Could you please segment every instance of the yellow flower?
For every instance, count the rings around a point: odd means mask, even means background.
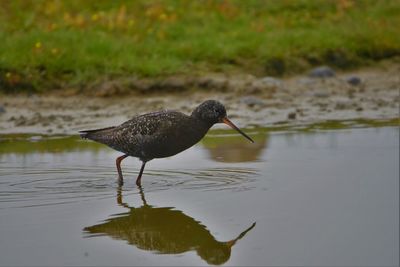
[[[99,15],[96,13],[97,14],[93,14],[91,17],[92,21],[97,21],[99,19]]]
[[[53,48],[51,51],[51,52],[53,55],[58,54],[59,50],[57,48]]]
[[[11,78],[11,73],[9,72],[8,71],[5,75],[5,76],[7,79]]]
[[[36,48],[39,49],[43,46],[42,45],[41,42],[36,42],[35,45]]]
[[[131,18],[128,22],[128,27],[132,27],[135,23],[136,22],[132,19]]]

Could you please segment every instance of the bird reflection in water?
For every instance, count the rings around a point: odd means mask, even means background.
[[[133,245],[140,249],[152,251],[163,254],[178,254],[193,250],[195,250],[199,256],[209,264],[217,265],[225,263],[230,257],[231,253],[231,249],[239,239],[243,238],[255,225],[255,223],[232,240],[224,242],[217,241],[211,233],[198,221],[171,207],[154,207],[147,204],[142,188],[139,187],[143,205],[137,208],[128,206],[122,199],[121,188],[118,189],[117,198],[118,204],[129,209],[129,212],[118,214],[102,223],[84,228],[84,232],[89,234],[89,237],[107,235],[115,239],[126,240],[128,244]]]
[[[252,132],[252,137],[255,142],[253,143],[249,143],[243,142],[241,136],[235,135],[227,135],[219,136],[207,137],[202,140],[202,145],[208,152],[210,158],[218,162],[250,162],[257,161],[261,156],[263,152],[267,149],[268,145],[268,136],[267,132],[260,131],[257,133]]]

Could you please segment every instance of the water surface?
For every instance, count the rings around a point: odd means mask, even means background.
[[[0,265],[221,265],[383,266],[398,265],[399,233],[399,127],[382,127],[378,128],[330,130],[305,132],[299,131],[269,133],[265,129],[253,130],[255,145],[229,131],[212,133],[200,144],[174,157],[148,162],[142,181],[142,190],[133,184],[141,162],[130,157],[121,164],[126,178],[124,187],[118,187],[116,181],[115,158],[121,154],[101,145],[74,137],[14,135],[0,136]]]

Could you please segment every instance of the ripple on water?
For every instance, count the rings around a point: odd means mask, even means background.
[[[43,166],[24,168],[15,166],[11,168],[2,168],[0,175],[1,180],[0,193],[0,208],[45,206],[107,198],[114,198],[117,187],[115,169],[109,166],[92,168],[80,166],[73,168],[60,165],[44,169]],[[211,191],[222,190],[239,191],[252,189],[252,183],[258,174],[254,169],[244,168],[209,168],[211,169],[169,170],[147,170],[143,182],[144,189],[149,192],[170,189],[177,189]],[[123,189],[132,193],[137,193],[134,182],[137,172],[132,172],[128,170],[125,174],[125,184]]]
[[[239,191],[252,189],[251,181],[254,181],[257,174],[256,170],[247,168],[213,168],[209,169],[205,169],[174,171],[168,170],[150,171],[149,174],[155,178],[150,180],[151,182],[150,190],[160,190],[172,187],[180,189],[197,190],[207,191],[226,190]]]

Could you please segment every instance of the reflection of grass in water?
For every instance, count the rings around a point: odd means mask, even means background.
[[[201,142],[206,148],[215,148],[218,146],[234,146],[238,144],[242,147],[259,147],[265,144],[268,132],[282,132],[286,131],[297,132],[311,132],[319,130],[328,130],[352,128],[377,127],[396,126],[400,126],[400,118],[392,118],[394,119],[374,120],[362,119],[339,121],[334,120],[315,123],[314,124],[297,126],[287,125],[278,125],[267,127],[245,130],[254,140],[256,144],[251,144],[234,130],[219,129],[211,130]],[[44,153],[48,152],[55,153],[59,153],[67,151],[99,151],[103,149],[109,149],[105,146],[98,143],[86,140],[82,140],[77,136],[47,136],[23,134],[10,134],[6,135],[0,135],[0,154],[9,153],[19,153],[21,154],[35,152]]]
[[[34,136],[25,134],[24,135],[18,134],[20,135],[6,135],[0,136],[0,153],[15,153],[24,154],[33,152],[44,153],[50,152],[51,153],[60,153],[68,151],[86,151],[88,150],[97,151],[105,148],[106,147],[98,143],[80,140],[80,138],[76,136],[69,136],[49,137],[45,136],[35,135]]]

